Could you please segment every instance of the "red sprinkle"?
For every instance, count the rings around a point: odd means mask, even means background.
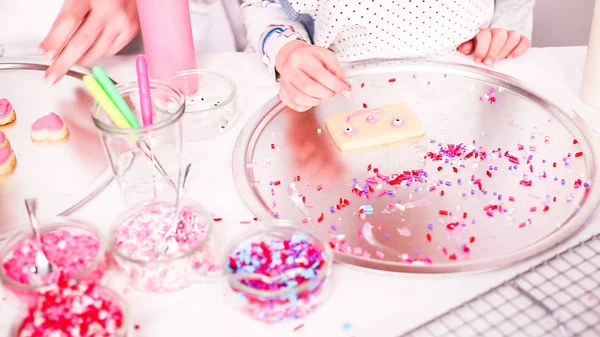
[[[305,326],[303,325],[305,324],[301,324],[297,326],[293,329],[293,331],[297,331]]]
[[[275,144],[271,144],[271,149],[275,149]]]
[[[396,79],[395,78],[391,78],[387,81],[390,83],[396,82]]]
[[[474,237],[470,237],[469,241],[470,243],[474,243],[475,241],[475,237],[473,236]]]
[[[361,83],[360,87],[363,88],[364,88],[365,84],[366,83]]]
[[[372,167],[372,166],[370,163],[367,168],[367,171],[371,171]]]
[[[140,329],[140,325],[139,324],[135,324],[134,328],[135,330],[139,330]]]
[[[222,221],[222,218],[214,218],[213,220],[216,222]]]
[[[367,108],[367,104],[365,103],[363,103],[363,108],[367,109],[365,108]]]
[[[431,234],[427,233],[426,236],[427,241],[431,242],[432,241],[432,237]]]
[[[281,182],[279,181],[274,181],[274,185],[277,186],[281,184]]]
[[[324,219],[324,215],[322,212],[317,220],[319,223],[323,221]]]
[[[577,152],[576,154],[575,152],[575,157],[579,157],[583,156],[583,152]]]
[[[574,139],[573,142],[574,146],[576,144],[578,144],[578,140],[576,139]]]
[[[446,210],[439,210],[439,215],[447,215],[450,213]]]
[[[547,205],[545,205],[543,209],[543,212],[547,212],[549,210],[549,206]]]
[[[492,177],[492,173],[488,170],[487,172],[486,170],[486,174],[488,177]]]

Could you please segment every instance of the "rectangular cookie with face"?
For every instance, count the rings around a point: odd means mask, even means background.
[[[329,116],[326,119],[326,127],[334,142],[341,151],[349,151],[362,149],[395,143],[414,138],[425,136],[425,130],[422,122],[410,107],[404,103],[396,103],[375,108],[363,109],[352,112],[347,112]]]

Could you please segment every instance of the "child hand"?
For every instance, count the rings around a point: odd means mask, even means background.
[[[459,45],[458,50],[466,55],[474,54],[474,59],[476,63],[483,63],[488,66],[490,66],[506,58],[511,58],[518,57],[524,54],[526,50],[530,47],[530,42],[528,38],[515,31],[509,31],[497,28],[486,29],[481,30],[472,40],[463,43]]]
[[[74,64],[90,65],[102,57],[116,54],[134,38],[139,29],[139,24],[135,0],[65,0],[63,7],[46,38],[41,42],[40,47],[53,61],[46,73],[46,81],[53,84],[63,77]]]
[[[334,97],[337,93],[349,98],[351,87],[347,81],[343,70],[334,53],[325,48],[314,46],[302,41],[294,41],[284,45],[276,57],[276,69],[280,75],[280,87],[279,96],[286,105],[298,111],[306,111],[311,107],[319,105],[322,99]]]

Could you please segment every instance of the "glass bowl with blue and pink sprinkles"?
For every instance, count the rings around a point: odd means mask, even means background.
[[[320,307],[327,300],[331,286],[331,275],[333,260],[333,253],[330,247],[313,235],[284,220],[276,220],[255,231],[246,234],[231,244],[223,268],[228,274],[228,287],[233,294],[234,306],[246,315],[258,321],[270,323],[301,319]]]

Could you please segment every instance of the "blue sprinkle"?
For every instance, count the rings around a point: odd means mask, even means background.
[[[346,322],[344,323],[343,324],[343,329],[344,331],[348,331],[352,329],[352,325],[350,323]]]
[[[433,230],[433,224],[429,223],[428,224],[428,228],[429,230]]]
[[[337,231],[337,226],[333,225],[331,225],[331,229],[334,231]]]
[[[335,213],[335,207],[334,206],[330,206],[330,211],[331,213]]]

